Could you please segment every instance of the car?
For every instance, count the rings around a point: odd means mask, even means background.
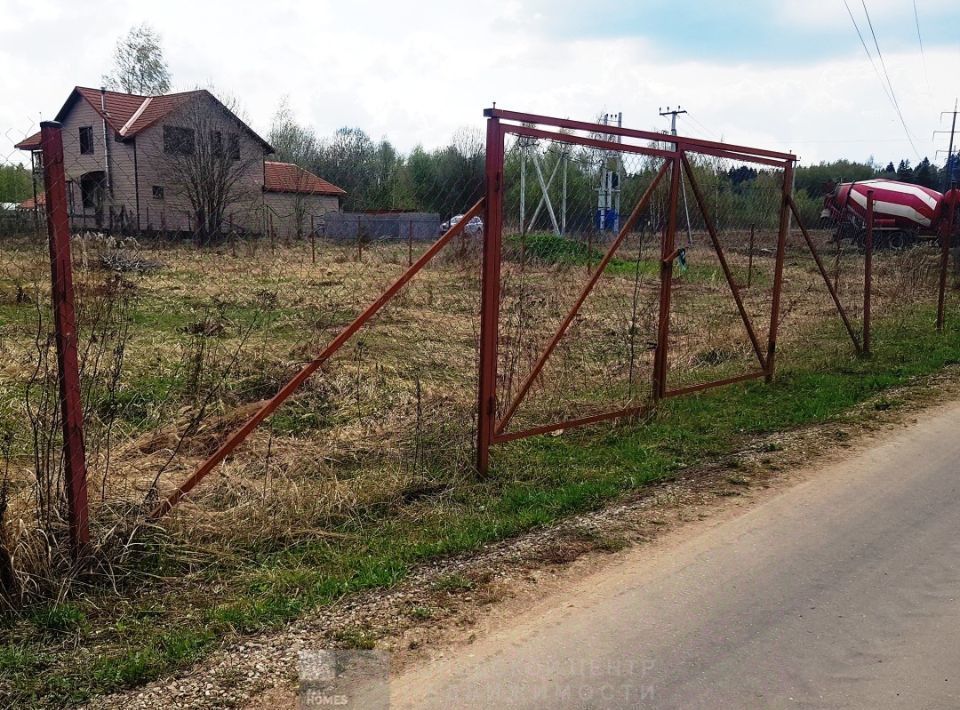
[[[466,237],[482,237],[484,228],[483,221],[479,216],[474,216],[467,224],[464,228],[463,233]],[[457,224],[462,220],[464,215],[460,214],[453,217],[440,225],[440,234],[446,233],[449,229]]]

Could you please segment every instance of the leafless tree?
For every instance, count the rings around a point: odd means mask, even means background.
[[[189,205],[193,231],[200,244],[207,244],[223,234],[228,210],[251,211],[254,207],[254,181],[255,168],[262,163],[262,154],[241,154],[241,136],[245,130],[241,121],[227,108],[206,91],[201,91],[178,111],[179,125],[164,126],[164,151],[168,183]]]
[[[111,73],[103,76],[102,80],[106,88],[142,95],[161,95],[167,93],[171,86],[171,74],[164,58],[159,35],[146,23],[130,29],[126,36],[119,40],[114,51],[114,65]]]

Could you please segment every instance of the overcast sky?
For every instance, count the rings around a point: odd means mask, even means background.
[[[657,108],[679,103],[691,113],[679,123],[680,133],[797,152],[805,164],[835,158],[918,161],[878,75],[882,70],[861,0],[847,0],[874,58],[875,70],[861,45],[843,0],[749,0],[712,2],[687,0],[582,1],[552,0],[401,2],[260,0],[132,2],[128,0],[0,0],[0,160],[16,157],[11,145],[56,113],[74,85],[99,86],[101,74],[109,70],[115,41],[132,26],[146,21],[160,33],[177,90],[209,85],[238,99],[255,129],[265,134],[281,97],[288,96],[296,117],[324,136],[345,125],[361,127],[376,139],[386,136],[401,149],[444,144],[459,126],[482,127],[482,109],[495,101],[499,107],[590,120],[603,111],[623,111],[625,125],[646,129],[668,127]],[[936,149],[946,149],[946,136],[933,140],[932,131],[950,127],[939,119],[960,92],[960,1],[918,0],[919,38],[912,0],[865,0],[894,92],[918,152],[933,159]]]

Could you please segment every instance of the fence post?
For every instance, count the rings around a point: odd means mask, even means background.
[[[945,299],[947,275],[949,263],[950,250],[952,246],[952,235],[954,230],[957,202],[956,197],[951,203],[948,221],[945,229],[941,237],[941,258],[938,291],[938,307],[936,327],[938,333],[943,333],[945,322]]]
[[[748,260],[748,265],[747,288],[752,288],[752,278],[755,242],[755,225],[751,223],[749,243]]]
[[[58,360],[59,388],[63,437],[64,469],[68,507],[70,546],[75,559],[81,556],[89,543],[89,528],[86,473],[83,434],[83,416],[80,392],[77,333],[72,276],[72,261],[70,249],[70,230],[67,203],[61,123],[48,121],[41,123],[41,142],[51,270],[52,298]]]
[[[874,242],[874,190],[868,190],[867,195],[864,278],[864,285],[862,355],[871,356],[871,318],[872,262]]]
[[[663,398],[666,392],[668,361],[667,354],[672,288],[673,262],[671,256],[675,249],[677,214],[679,203],[680,179],[682,167],[682,147],[676,143],[676,156],[672,159],[671,178],[666,232],[662,243],[660,271],[660,294],[657,342],[654,361],[653,384],[653,397],[655,401]]]
[[[486,153],[485,168],[484,239],[483,250],[478,403],[477,451],[477,467],[479,475],[486,476],[489,466],[489,451],[494,436],[496,412],[496,389],[499,324],[499,305],[502,228],[502,188],[504,157],[504,135],[498,118],[492,115],[492,111],[487,111]]]
[[[780,215],[772,297],[770,322],[769,326],[766,371],[766,380],[769,384],[774,379],[775,367],[776,347],[779,325],[786,243],[790,229],[791,223],[790,219],[791,215],[790,203],[792,198],[793,186],[794,165],[793,161],[788,161],[784,167],[781,210]],[[752,264],[754,232],[751,226],[751,268]]]

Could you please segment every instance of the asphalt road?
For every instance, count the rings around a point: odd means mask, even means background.
[[[731,516],[660,549],[636,548],[617,563],[575,584],[543,609],[520,616],[514,626],[500,630],[449,656],[408,671],[392,681],[392,708],[960,708],[960,405],[944,409],[844,462],[832,464],[741,515]]]

